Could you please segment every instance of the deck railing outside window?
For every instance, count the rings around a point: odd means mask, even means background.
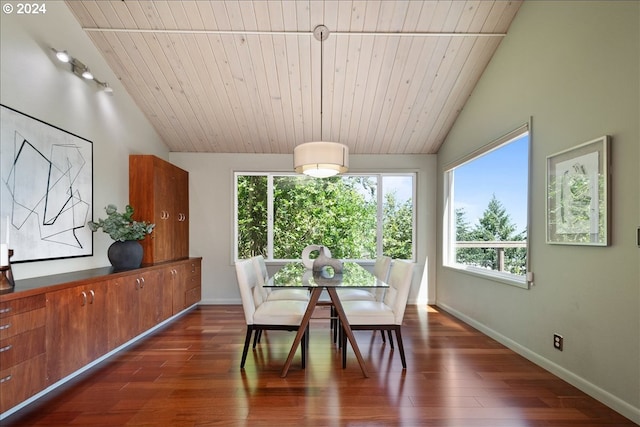
[[[497,271],[505,271],[505,249],[516,248],[527,248],[527,240],[523,241],[457,241],[455,244],[456,251],[459,249],[469,248],[484,249],[495,249],[497,254]]]

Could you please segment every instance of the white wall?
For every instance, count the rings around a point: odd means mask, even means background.
[[[636,245],[636,228],[640,223],[640,107],[640,3],[635,1],[558,1],[526,1],[439,153],[438,217],[438,247],[442,245],[442,171],[444,166],[532,118],[532,173],[531,220],[529,232],[531,265],[536,278],[532,290],[525,290],[464,274],[441,266],[442,251],[438,248],[437,286],[437,303],[638,422],[640,417],[640,249]],[[584,247],[545,244],[545,190],[546,156],[606,134],[612,135],[611,247]],[[552,337],[554,332],[564,335],[564,352],[553,349]]]
[[[104,217],[104,207],[111,202],[122,208],[128,203],[128,154],[133,153],[155,154],[164,158],[168,158],[168,149],[126,92],[63,2],[46,1],[46,14],[34,15],[0,14],[0,102],[4,105],[92,141],[94,161],[93,211],[94,217]],[[112,242],[104,232],[94,234],[94,256],[53,261],[20,263],[12,265],[15,279],[26,278],[109,265],[106,255],[107,248]],[[97,78],[108,81],[115,93],[110,96],[100,90],[94,82],[88,82],[69,72],[71,66],[58,62],[51,47],[67,51],[89,66]],[[0,176],[5,179],[6,171],[0,171]]]
[[[202,279],[203,303],[216,304],[240,304],[240,299],[233,263],[233,172],[238,171],[292,171],[292,155],[185,153],[170,153],[170,161],[189,172],[190,200],[190,256],[203,256]],[[435,288],[429,285],[435,282],[435,224],[436,157],[431,155],[396,156],[351,155],[350,160],[350,170],[354,172],[414,171],[418,173],[417,192],[418,239],[417,265],[410,302],[435,302]],[[427,276],[422,279],[425,262],[427,266]]]

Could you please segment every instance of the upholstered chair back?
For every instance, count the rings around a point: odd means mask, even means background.
[[[236,273],[244,312],[247,325],[251,325],[254,323],[253,319],[256,308],[264,301],[258,287],[256,292],[256,287],[258,283],[258,278],[256,274],[256,270],[252,259],[246,259],[244,260],[240,260],[235,263]],[[256,296],[258,297],[256,301]]]
[[[410,262],[399,260],[394,260],[388,282],[389,286],[386,290],[383,302],[393,310],[395,324],[400,324],[402,323],[410,289],[413,273],[414,264]]]

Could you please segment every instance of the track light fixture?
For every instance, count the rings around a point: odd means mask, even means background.
[[[95,77],[90,70],[89,67],[76,58],[72,57],[67,51],[63,50],[58,50],[51,48],[55,53],[57,59],[64,63],[69,63],[71,66],[71,71],[78,76],[88,80],[93,80],[97,85],[101,86],[103,91],[109,94],[113,94],[113,89],[106,81],[104,82],[97,79]]]

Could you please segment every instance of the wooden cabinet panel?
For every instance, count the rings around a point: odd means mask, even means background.
[[[46,383],[46,363],[45,354],[46,346],[45,307],[46,301],[45,294],[32,296],[0,302],[0,413],[31,396],[44,388]]]
[[[109,351],[108,337],[104,330],[108,320],[107,299],[107,287],[108,281],[93,283],[89,285],[75,287],[53,292],[47,293],[47,333],[46,346],[48,379],[50,383],[54,382],[75,371]]]
[[[166,319],[172,315],[172,293],[171,288],[164,279],[165,274],[165,270],[157,270],[145,274],[141,276],[141,286],[139,292],[139,318],[140,332],[144,331],[152,327]]]
[[[170,270],[169,274],[173,295],[172,302],[173,308],[172,312],[175,314],[184,309],[186,305],[185,300],[186,283],[185,278],[187,274],[187,264],[182,263],[174,266]]]
[[[153,233],[141,241],[144,249],[143,264],[149,264],[186,258],[189,254],[188,189],[188,173],[172,164],[152,155],[130,155],[129,162],[130,179],[129,184],[129,202],[134,208],[134,217],[139,220],[149,221],[156,224]]]
[[[108,320],[108,339],[110,349],[115,348],[125,343],[137,335],[139,330],[138,313],[138,289],[140,285],[135,276],[127,276],[110,281],[108,293],[111,309],[110,308],[111,315]]]
[[[2,366],[0,373],[0,412],[4,412],[9,409],[46,388],[46,356],[43,352],[42,354],[10,367]]]
[[[45,317],[46,315],[44,305],[43,307],[38,309],[18,314],[14,316],[8,316],[4,318],[0,318],[0,340],[2,340],[34,329],[45,325]]]
[[[163,269],[136,273],[112,281],[109,287],[110,299],[112,306],[112,315],[109,319],[109,342],[110,348],[115,348],[170,317],[172,313],[172,290],[165,277],[169,272],[169,268]]]
[[[194,259],[174,267],[171,272],[171,277],[174,295],[173,300],[173,310],[174,314],[179,312],[201,300],[201,263],[200,259]]]
[[[0,302],[0,319],[12,316],[21,313],[45,307],[46,302],[46,298],[44,294],[41,294],[32,296],[4,301]]]
[[[45,352],[45,328],[43,326],[2,340],[0,351],[0,366],[4,369],[15,365]]]

